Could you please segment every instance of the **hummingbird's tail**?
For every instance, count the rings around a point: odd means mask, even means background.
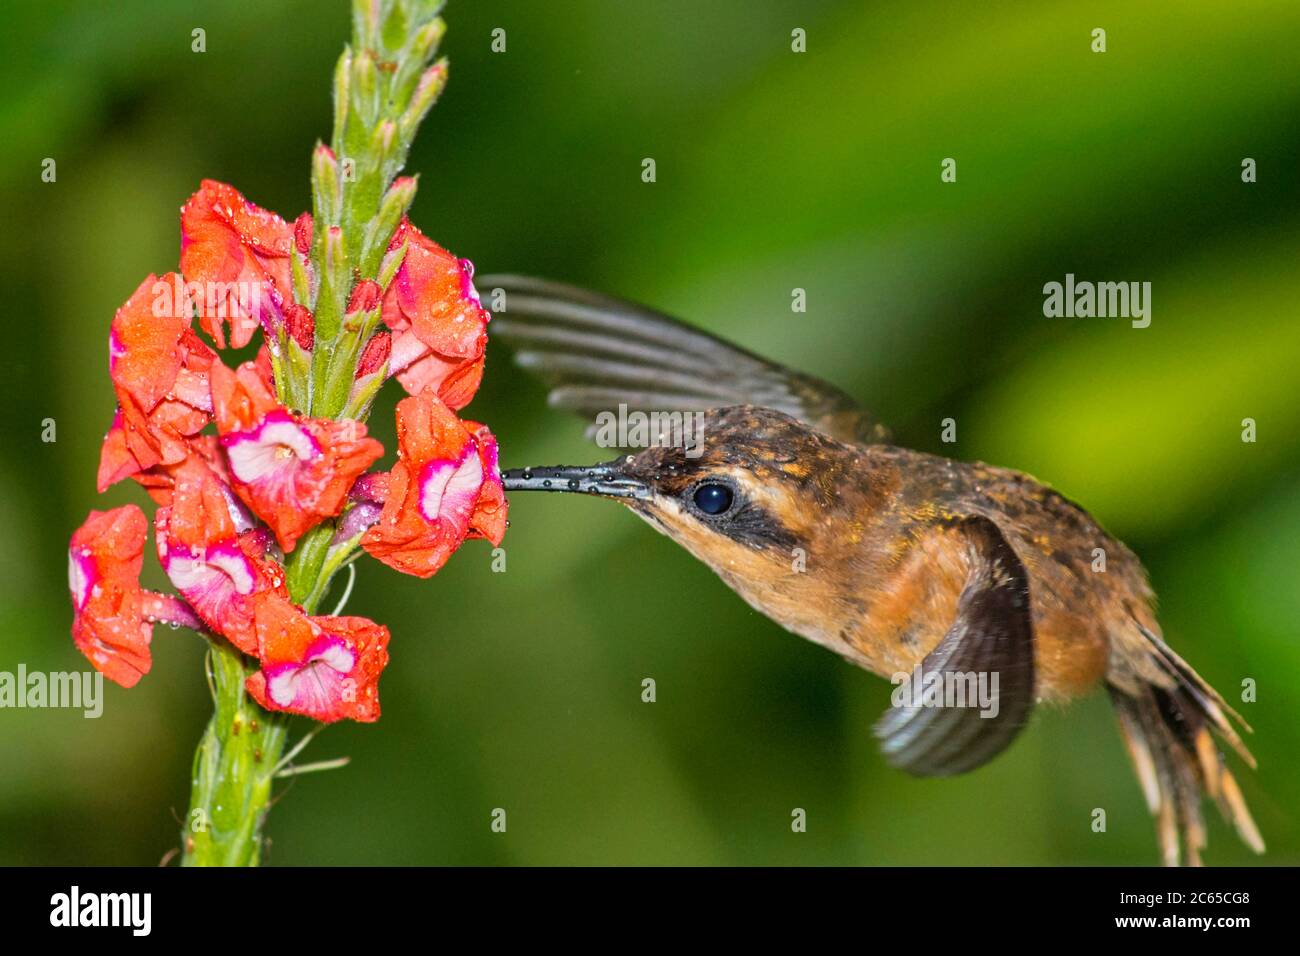
[[[1112,668],[1107,685],[1128,750],[1153,817],[1164,863],[1173,867],[1180,864],[1180,844],[1185,845],[1186,863],[1197,866],[1207,838],[1200,808],[1205,795],[1215,800],[1224,819],[1233,825],[1242,841],[1257,853],[1264,853],[1265,846],[1233,775],[1227,767],[1214,737],[1224,740],[1252,769],[1256,763],[1233,726],[1233,719],[1249,732],[1249,727],[1215,690],[1155,634],[1141,627],[1146,659],[1140,665]]]

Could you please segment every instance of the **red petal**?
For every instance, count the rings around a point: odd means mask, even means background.
[[[200,283],[200,323],[221,349],[226,347],[225,323],[230,322],[230,346],[241,347],[247,343],[265,314],[278,313],[292,300],[289,256],[293,240],[293,230],[282,218],[247,201],[235,188],[225,184],[205,179],[200,188],[182,208],[181,272],[189,283]]]
[[[110,374],[115,386],[130,393],[145,412],[151,411],[173,388],[186,355],[180,341],[190,322],[183,301],[178,309],[171,303],[178,277],[174,273],[158,278],[150,274],[115,314],[110,331]]]
[[[149,647],[153,626],[144,618],[139,583],[147,521],[142,511],[135,505],[128,505],[106,512],[92,511],[84,524],[73,533],[69,548],[69,580],[75,615],[72,630],[74,642],[92,664],[107,677],[125,687],[133,686],[151,667]]]

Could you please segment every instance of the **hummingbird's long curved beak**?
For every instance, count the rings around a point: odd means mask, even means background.
[[[643,479],[628,474],[627,465],[632,456],[625,456],[611,461],[587,466],[548,466],[506,470],[502,472],[503,487],[508,491],[548,491],[592,494],[605,497],[631,499],[647,499],[652,497],[652,489]]]

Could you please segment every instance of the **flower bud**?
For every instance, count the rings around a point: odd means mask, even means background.
[[[411,206],[417,190],[417,177],[404,176],[396,178],[382,199],[378,213],[367,228],[360,261],[361,270],[365,274],[372,274],[378,270],[385,251],[390,245],[396,231]]]
[[[325,231],[323,239],[322,273],[319,278],[320,290],[315,302],[315,316],[319,341],[333,343],[339,332],[342,308],[347,292],[351,285],[351,273],[345,247],[342,229],[337,226],[331,226]]]
[[[366,344],[357,362],[353,381],[342,417],[361,419],[365,417],[374,398],[388,376],[388,362],[391,349],[391,334],[385,331],[373,336]]]
[[[285,316],[287,333],[303,350],[309,352],[313,349],[315,336],[315,328],[314,317],[310,310],[299,304],[295,304],[288,309]]]
[[[446,23],[439,17],[422,26],[416,33],[412,41],[409,53],[410,57],[422,63],[426,61],[438,47],[446,31]]]
[[[294,221],[294,240],[297,251],[304,255],[309,255],[313,234],[313,220],[309,213],[304,212]]]
[[[294,223],[294,241],[290,258],[290,266],[293,296],[299,303],[312,304],[316,301],[317,279],[311,257],[311,248],[313,229],[312,217],[307,213],[303,213]]]
[[[381,26],[380,21],[381,4],[376,2],[353,3],[353,30],[359,42],[365,47],[379,43]]]
[[[378,521],[382,511],[382,505],[369,501],[361,501],[344,513],[338,523],[336,531],[331,541],[331,546],[343,544],[356,538]]]
[[[444,57],[432,65],[421,77],[411,98],[410,103],[400,120],[400,127],[403,140],[409,142],[413,139],[420,122],[437,100],[446,84],[448,73],[448,63]]]
[[[359,380],[380,370],[388,360],[391,349],[391,335],[387,332],[381,332],[369,340],[359,359],[355,378]]]
[[[353,288],[347,309],[349,315],[357,313],[373,311],[378,305],[382,297],[383,291],[377,283],[371,280],[362,280]]]
[[[363,49],[354,57],[352,65],[353,101],[357,108],[361,122],[367,127],[373,124],[379,115],[380,105],[378,68],[373,53],[367,49]]]
[[[399,229],[382,258],[377,278],[380,285],[384,288],[388,288],[404,261],[408,246],[405,236],[401,235],[401,230]]]
[[[391,120],[384,120],[376,126],[371,136],[370,147],[371,154],[380,157],[381,162],[390,160],[394,153],[394,147],[397,141],[397,125]]]
[[[333,151],[323,144],[318,144],[313,154],[312,169],[312,179],[313,193],[317,200],[316,220],[326,224],[334,224],[340,220],[342,212],[342,200],[339,167],[337,159]]]
[[[352,65],[352,53],[350,47],[346,47],[337,64],[334,79],[334,122],[332,142],[341,144],[343,140],[343,132],[346,125],[349,111],[350,77]]]

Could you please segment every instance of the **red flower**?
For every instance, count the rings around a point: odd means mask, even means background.
[[[378,679],[388,661],[387,646],[390,634],[386,628],[362,617],[310,617],[292,603],[271,595],[261,595],[256,602],[256,617],[261,669],[246,680],[246,689],[266,709],[292,712],[330,723],[345,718],[371,723],[379,718]]]
[[[171,582],[179,590],[205,624],[247,654],[257,653],[257,639],[253,617],[253,597],[268,592],[287,597],[281,566],[266,557],[266,531],[254,529],[228,487],[196,456],[177,469],[172,504],[158,510],[155,521],[159,561]]]
[[[485,425],[467,420],[463,424],[474,436],[482,463],[484,476],[479,495],[470,518],[468,536],[472,538],[486,538],[495,546],[501,543],[506,528],[508,509],[498,463],[498,446],[495,437]]]
[[[198,283],[200,324],[221,349],[226,347],[225,322],[230,322],[229,345],[238,348],[246,345],[260,322],[274,340],[281,326],[285,304],[292,303],[290,255],[293,242],[293,228],[280,217],[247,201],[234,187],[207,179],[182,208],[181,272],[189,283]]]
[[[69,549],[69,583],[74,609],[72,632],[75,644],[97,669],[123,687],[131,687],[151,668],[150,644],[153,626],[146,617],[146,596],[138,584],[148,520],[136,505],[128,505],[107,512],[93,511],[72,537]]]
[[[174,306],[173,289],[184,289],[174,273],[159,278],[150,275],[115,314],[110,331],[110,372],[119,406],[103,445],[97,484],[100,492],[125,477],[138,476],[156,467],[176,465],[189,454],[189,440],[211,420],[211,401],[207,374],[215,356],[190,327],[186,301]]]
[[[395,249],[407,241],[406,255],[383,299],[383,320],[394,333],[389,367],[409,394],[415,395],[432,388],[443,403],[454,410],[466,406],[476,391],[482,378],[488,312],[483,309],[472,281],[473,267],[469,260],[459,259],[428,238],[406,220],[402,221],[389,247]]]
[[[402,572],[421,577],[432,576],[472,531],[499,543],[505,526],[506,506],[497,469],[495,441],[485,427],[473,423],[462,423],[431,391],[399,402],[397,409],[399,459],[385,482],[371,482],[376,492],[385,495],[384,507],[378,521],[363,536],[362,545],[372,556]]]
[[[353,481],[384,453],[380,443],[366,436],[365,426],[353,420],[338,421],[297,416],[278,403],[269,384],[250,362],[233,372],[218,363],[213,366],[211,384],[218,431],[229,462],[229,469],[235,491],[254,513],[270,526],[284,551],[291,551],[302,534],[326,518],[341,512]]]

